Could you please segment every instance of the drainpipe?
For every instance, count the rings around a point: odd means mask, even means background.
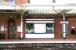
[[[65,38],[68,30],[68,21],[66,21],[66,18],[64,13],[62,13],[63,17],[61,22],[62,28],[62,37]]]
[[[65,38],[66,34],[66,25],[65,21],[66,23],[65,19],[66,21],[64,13],[62,13],[63,17],[62,21],[63,20],[62,26],[62,30],[63,36],[62,34],[63,38]]]

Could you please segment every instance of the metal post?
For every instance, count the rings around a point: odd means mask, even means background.
[[[63,38],[65,38],[67,33],[67,28],[68,22],[66,20],[64,13],[62,13],[63,17],[62,22],[62,34]]]

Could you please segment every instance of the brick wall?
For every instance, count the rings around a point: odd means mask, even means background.
[[[28,3],[28,0],[15,0],[15,3],[19,5],[19,4],[23,4]]]
[[[68,18],[69,23],[68,28],[69,26],[68,30],[69,28],[68,33],[68,34],[66,38],[69,39],[76,39],[76,35],[71,34],[71,31],[72,27],[75,27],[74,29],[76,30],[76,18]]]
[[[61,39],[61,28],[60,19],[59,18],[55,18],[55,39]]]

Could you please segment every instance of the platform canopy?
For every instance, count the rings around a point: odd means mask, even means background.
[[[38,13],[41,14],[41,13],[44,14],[51,14],[51,13],[55,14],[58,13],[56,11],[60,12],[59,11],[67,10],[71,10],[67,13],[71,14],[69,13],[74,14],[76,13],[76,0],[1,0],[0,3],[0,8],[2,11],[2,9],[7,10],[11,9],[9,10],[29,10],[29,13],[31,13],[35,14],[33,13],[38,14]],[[55,11],[53,10],[57,10]]]

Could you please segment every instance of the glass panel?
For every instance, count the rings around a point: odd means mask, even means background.
[[[11,15],[8,20],[8,37],[9,39],[17,37],[16,36],[16,28],[15,21]]]
[[[34,24],[32,23],[26,23],[26,33],[33,33],[34,31]]]
[[[46,26],[46,32],[49,33],[54,33],[54,23],[47,23]]]
[[[34,24],[34,32],[37,33],[46,33],[46,24]]]

